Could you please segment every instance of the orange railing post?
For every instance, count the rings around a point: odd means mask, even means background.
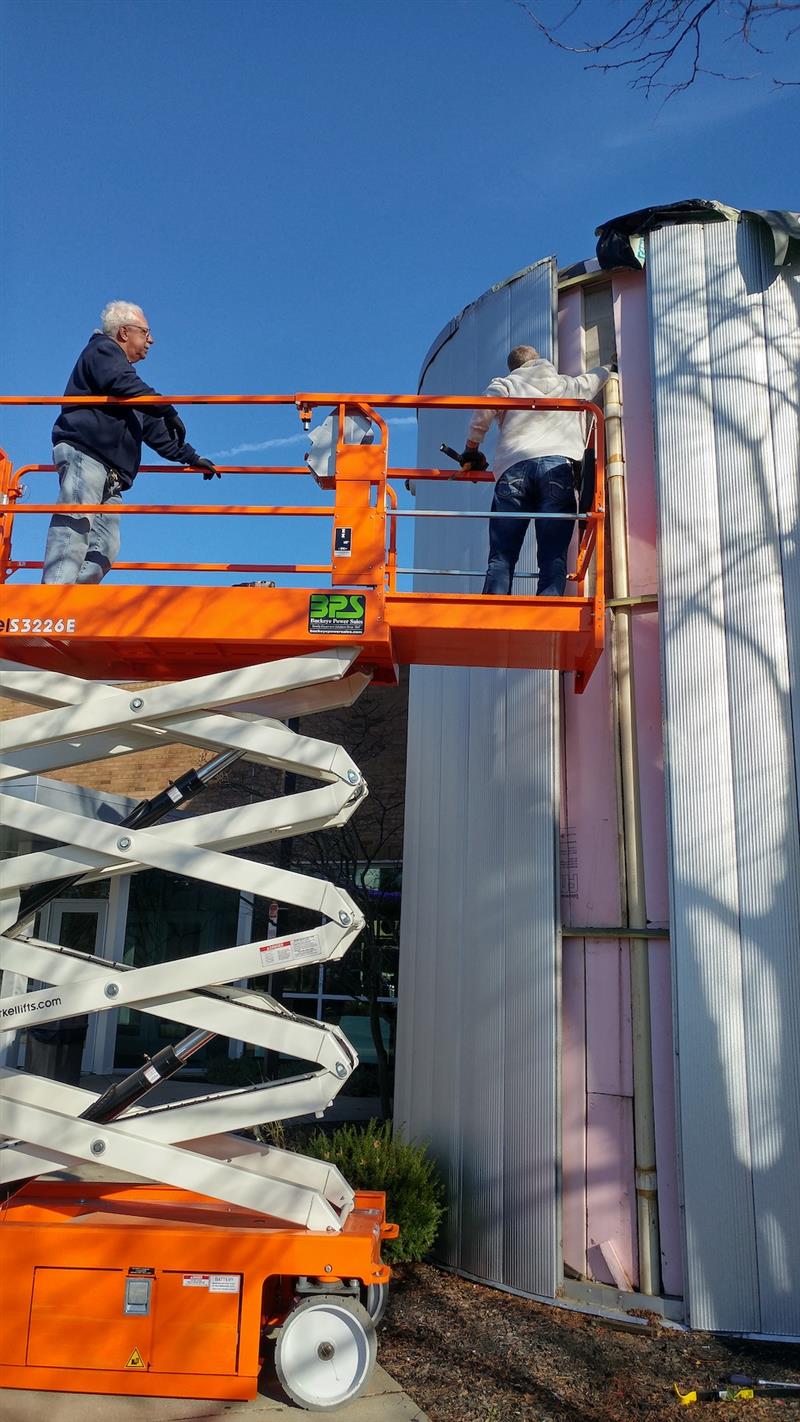
[[[13,519],[14,498],[12,494],[13,467],[4,450],[0,449],[0,584],[5,583],[7,578],[11,552],[11,542]]]
[[[389,502],[389,530],[387,563],[386,567],[387,579],[387,591],[396,593],[397,571],[397,519],[392,516],[398,505],[398,499],[396,491],[387,483],[385,492]]]
[[[333,563],[332,581],[334,586],[364,585],[383,590],[385,581],[386,535],[385,495],[388,457],[388,431],[385,423],[375,411],[359,404],[356,410],[378,425],[381,435],[380,442],[375,444],[345,443],[346,416],[354,407],[341,401],[338,407],[338,427],[335,468],[335,498],[332,553]]]

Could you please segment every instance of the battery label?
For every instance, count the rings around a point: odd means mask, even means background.
[[[211,1293],[239,1294],[240,1289],[240,1276],[233,1274],[211,1274],[210,1279],[209,1288]]]

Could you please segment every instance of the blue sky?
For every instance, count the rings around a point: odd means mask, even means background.
[[[3,5],[4,53],[0,90],[5,137],[1,266],[6,317],[1,388],[8,393],[58,394],[105,301],[120,296],[143,305],[157,341],[140,373],[168,393],[290,393],[299,389],[414,391],[422,357],[443,323],[492,284],[550,252],[564,265],[594,253],[594,227],[617,212],[691,196],[717,198],[736,207],[798,207],[798,89],[774,90],[770,75],[797,73],[800,39],[763,58],[724,44],[725,26],[719,21],[707,63],[763,76],[736,84],[708,78],[665,106],[631,91],[622,76],[585,72],[580,59],[548,46],[515,0],[71,0],[14,0]],[[239,458],[299,462],[304,448],[293,413],[201,410],[185,414],[190,438],[203,455],[279,439],[291,442]],[[254,530],[226,522],[224,549],[217,524],[193,535],[197,557],[309,557],[306,531]],[[49,459],[51,412],[4,410],[1,442],[16,464]],[[255,480],[202,483],[190,485],[196,501],[253,501]],[[125,521],[122,557],[155,557],[153,520]],[[414,462],[413,425],[393,428],[392,463]],[[137,498],[160,502],[173,498],[175,481],[151,478],[137,486]],[[592,17],[614,22],[630,0],[593,0]],[[558,19],[561,0],[541,0],[540,13]],[[299,498],[296,480],[290,494],[263,493],[264,502]],[[27,557],[42,536],[30,528]]]

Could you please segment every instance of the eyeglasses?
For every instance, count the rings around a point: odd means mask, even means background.
[[[146,337],[151,338],[151,329],[147,327],[143,327],[129,323],[125,323],[127,328],[137,330],[143,333]]]

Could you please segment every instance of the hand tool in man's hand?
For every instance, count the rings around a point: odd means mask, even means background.
[[[460,465],[461,460],[461,455],[452,447],[444,443],[440,444],[440,451]]]
[[[474,472],[483,472],[487,470],[489,466],[485,456],[479,448],[466,448],[459,457],[460,462],[462,467]]]

